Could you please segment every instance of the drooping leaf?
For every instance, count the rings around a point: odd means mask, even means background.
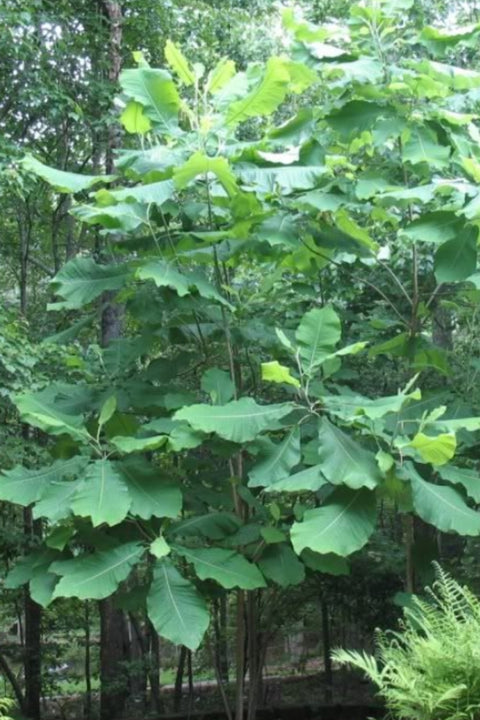
[[[118,290],[124,285],[131,273],[127,264],[117,265],[113,264],[105,265],[99,265],[90,257],[77,257],[66,264],[55,277],[51,285],[52,291],[64,300],[55,304],[55,308],[76,309],[80,308],[98,297],[107,290]]]
[[[172,180],[162,180],[162,181],[122,188],[108,191],[108,198],[111,198],[118,202],[133,201],[139,203],[161,205],[171,198],[175,193],[175,186]]]
[[[424,462],[430,463],[435,466],[443,465],[449,462],[454,457],[457,445],[455,433],[443,433],[436,436],[429,436],[419,431],[408,445],[415,448]]]
[[[203,374],[201,381],[201,389],[210,396],[212,403],[216,405],[223,405],[229,402],[234,395],[235,387],[232,381],[229,373],[218,368],[211,368]]]
[[[403,144],[402,153],[403,160],[414,165],[421,163],[428,163],[429,167],[442,168],[447,164],[451,152],[450,147],[441,145],[435,132],[426,126],[417,125],[410,128],[410,138]]]
[[[291,534],[292,544],[298,555],[306,548],[310,549],[321,554],[333,553],[344,557],[361,548],[366,544],[375,527],[376,513],[376,503],[374,493],[364,489],[354,491],[343,487],[335,490],[324,505],[318,508],[306,511],[302,522],[296,522],[292,525]]]
[[[290,413],[294,407],[289,403],[274,404],[262,406],[257,404],[253,398],[245,397],[239,400],[234,401],[222,406],[212,406],[201,404],[185,407],[175,413],[174,418],[180,420],[186,420],[194,429],[209,433],[212,432],[227,440],[238,443],[253,441],[262,431],[279,429],[281,427],[280,420]]]
[[[454,282],[464,280],[474,273],[476,269],[477,257],[477,236],[478,232],[476,228],[471,226],[463,230],[459,236],[440,245],[435,254],[434,264],[435,276],[438,282]]]
[[[235,587],[247,590],[251,590],[265,586],[265,581],[257,566],[249,561],[242,555],[234,551],[221,548],[188,548],[176,545],[175,550],[189,562],[193,564],[197,575],[201,580],[212,579],[228,589]]]
[[[180,98],[170,75],[165,70],[146,68],[123,70],[119,78],[122,89],[127,96],[142,104],[146,114],[162,132],[170,134],[178,127],[178,114],[180,106]]]
[[[50,567],[50,571],[61,576],[53,595],[55,597],[77,597],[81,599],[102,599],[107,597],[115,591],[120,583],[127,578],[133,566],[138,563],[145,549],[137,542],[131,542],[110,549],[89,554],[85,553],[70,560],[62,560],[54,562]]]
[[[80,484],[77,489],[71,505],[73,512],[83,517],[90,517],[94,527],[102,524],[115,525],[125,519],[131,504],[131,499],[122,476],[115,467],[111,461],[102,459],[94,462],[89,465]]]
[[[204,600],[192,584],[182,576],[168,558],[164,558],[156,562],[152,583],[147,598],[148,615],[156,630],[161,636],[178,645],[183,645],[192,650],[196,650],[200,644],[209,624],[209,613]]]
[[[314,308],[304,315],[296,332],[296,338],[300,351],[300,355],[304,372],[311,374],[334,350],[341,337],[341,330],[340,319],[332,307],[328,306],[322,308]]]
[[[148,208],[144,204],[132,202],[122,202],[122,203],[106,205],[76,205],[71,212],[80,221],[89,225],[101,225],[107,233],[115,234],[120,231],[126,233],[133,232],[143,225],[148,226],[149,218]],[[110,193],[107,193],[106,197],[111,198]]]
[[[27,506],[37,501],[51,483],[60,482],[70,477],[74,477],[85,465],[88,459],[81,456],[76,456],[70,459],[57,461],[48,467],[32,470],[21,466],[17,466],[11,470],[3,472],[0,476],[0,500],[16,503],[20,505]]]
[[[14,566],[9,572],[5,578],[4,587],[11,590],[29,582],[30,596],[42,607],[46,607],[51,601],[54,588],[58,580],[58,576],[48,571],[52,562],[60,556],[60,553],[53,549],[49,548],[43,548],[34,550],[28,555],[17,560]]]
[[[320,465],[315,465],[283,478],[271,485],[265,488],[265,492],[295,492],[299,493],[308,491],[315,492],[328,483],[324,476]]]
[[[455,532],[461,535],[476,536],[480,534],[480,513],[468,507],[460,493],[451,487],[438,485],[425,481],[415,469],[412,463],[408,462],[404,464],[404,469],[411,483],[413,504],[416,513],[425,521],[443,532]]]
[[[113,180],[115,176],[97,175],[93,176],[67,172],[50,167],[36,160],[32,155],[27,155],[22,162],[23,167],[28,171],[33,173],[40,177],[54,187],[58,192],[67,193],[76,193],[84,191],[101,182],[109,182]]]
[[[480,503],[480,475],[478,471],[465,468],[457,467],[450,464],[441,467],[438,471],[442,479],[448,482],[461,485],[465,490],[468,496],[472,498],[477,504]]]
[[[259,566],[264,575],[281,587],[286,587],[300,584],[305,578],[305,571],[304,566],[299,560],[292,548],[286,543],[270,545],[264,549],[259,560]]]
[[[223,186],[228,195],[232,198],[237,192],[237,185],[235,176],[232,171],[227,160],[221,157],[210,157],[200,152],[196,152],[189,158],[185,164],[175,169],[174,176],[174,181],[177,188],[182,189],[186,187],[190,181],[199,176],[205,177],[211,174],[215,175]]]
[[[155,283],[157,287],[170,287],[175,290],[180,297],[184,297],[190,293],[192,288],[196,288],[200,295],[205,298],[215,300],[230,308],[232,307],[230,304],[206,278],[199,273],[184,272],[180,272],[169,263],[162,260],[152,260],[143,265],[138,269],[136,274],[139,279],[144,280],[151,280]]]
[[[56,408],[52,397],[44,391],[37,393],[27,393],[19,395],[15,398],[15,402],[20,415],[24,421],[53,435],[69,434],[74,440],[87,441],[90,437],[83,423],[83,417],[80,415],[72,415],[60,412]]]
[[[319,422],[318,447],[317,454],[321,471],[327,480],[333,484],[338,485],[344,484],[353,489],[365,487],[372,489],[381,481],[381,475],[373,454],[366,450],[351,437],[330,422],[327,418],[323,417]]]
[[[235,514],[223,512],[210,512],[209,514],[203,515],[198,515],[181,521],[170,526],[169,531],[173,536],[180,537],[203,537],[212,540],[223,540],[237,531],[240,526],[240,522]]]
[[[282,442],[276,444],[267,439],[265,448],[261,452],[257,462],[249,473],[249,487],[270,487],[280,480],[286,477],[294,467],[300,463],[301,456],[300,451],[300,433],[298,428],[294,428],[284,439]]]
[[[351,572],[349,566],[345,558],[332,554],[328,554],[322,555],[313,551],[306,547],[301,554],[301,558],[306,566],[317,572],[329,574],[336,576],[343,575],[347,575]]]
[[[285,383],[296,387],[300,387],[300,383],[298,379],[291,375],[289,368],[281,364],[277,361],[269,361],[271,362],[261,363],[261,369],[262,379],[268,381],[278,383]]]
[[[235,74],[235,65],[233,61],[225,57],[220,59],[215,67],[208,76],[206,87],[206,91],[214,95],[223,89],[224,86],[232,79]]]
[[[163,518],[164,517],[175,518],[179,516],[182,506],[182,494],[178,485],[166,478],[162,472],[142,458],[132,458],[120,463],[116,466],[127,488],[131,500],[130,513],[143,519],[147,520],[153,517]]]
[[[149,118],[144,113],[142,104],[134,100],[130,100],[121,115],[120,119],[123,126],[128,133],[142,135],[150,131],[152,126]]]

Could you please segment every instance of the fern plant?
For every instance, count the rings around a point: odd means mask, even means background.
[[[13,709],[15,704],[12,698],[0,697],[0,720],[12,720],[10,713]]]
[[[466,588],[461,586],[435,563],[436,580],[424,599],[414,596],[410,607],[404,609],[404,616],[398,632],[376,630],[375,641],[376,651],[374,657],[364,652],[337,650],[331,655],[339,664],[349,664],[363,671],[378,688],[379,694],[384,700],[391,717],[412,720],[472,720],[480,715],[480,601]]]

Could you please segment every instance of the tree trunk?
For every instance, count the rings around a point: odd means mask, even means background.
[[[128,694],[128,686],[126,672],[126,664],[129,658],[128,653],[128,644],[126,637],[125,619],[122,611],[114,607],[114,599],[111,597],[99,602],[100,616],[100,684],[101,688],[100,703],[100,720],[109,720],[122,717]]]
[[[183,682],[183,678],[185,667],[185,663],[187,655],[187,648],[182,645],[180,650],[174,689],[174,711],[175,713],[180,711],[182,699]]]
[[[25,636],[24,659],[25,691],[25,697],[24,708],[26,716],[32,720],[39,720],[41,713],[40,705],[42,684],[41,671],[41,629],[42,607],[31,599],[28,589],[25,589]],[[24,508],[24,521],[25,535],[30,538],[41,536],[41,522],[33,521],[31,508]]]
[[[332,686],[333,680],[331,656],[330,627],[330,624],[327,601],[323,595],[321,601],[322,625],[323,645],[324,667],[325,691],[325,702],[329,703],[332,699]]]

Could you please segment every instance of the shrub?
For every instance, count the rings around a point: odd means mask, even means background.
[[[377,687],[392,717],[413,720],[469,720],[479,716],[480,710],[480,601],[466,588],[461,586],[437,565],[435,564],[436,580],[424,599],[414,596],[410,605],[405,609],[399,632],[376,630],[375,641],[376,648],[375,657],[364,652],[337,650],[333,652],[333,659],[339,663],[352,665],[362,670]]]

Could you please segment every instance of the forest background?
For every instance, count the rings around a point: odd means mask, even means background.
[[[52,711],[68,713],[64,698],[80,693],[85,718],[98,711],[102,720],[132,711],[132,698],[141,714],[182,707],[182,680],[201,677],[212,680],[227,715],[252,719],[265,698],[264,665],[281,674],[311,668],[328,701],[339,696],[329,654],[332,645],[370,646],[374,627],[394,625],[402,603],[431,580],[434,558],[477,588],[480,490],[478,486],[479,372],[477,243],[480,218],[478,4],[427,1],[275,3],[264,0],[216,2],[4,1],[0,10],[0,201],[1,205],[0,468],[2,587],[1,669],[6,692],[31,719]],[[160,687],[169,680],[177,686],[171,699]]]

